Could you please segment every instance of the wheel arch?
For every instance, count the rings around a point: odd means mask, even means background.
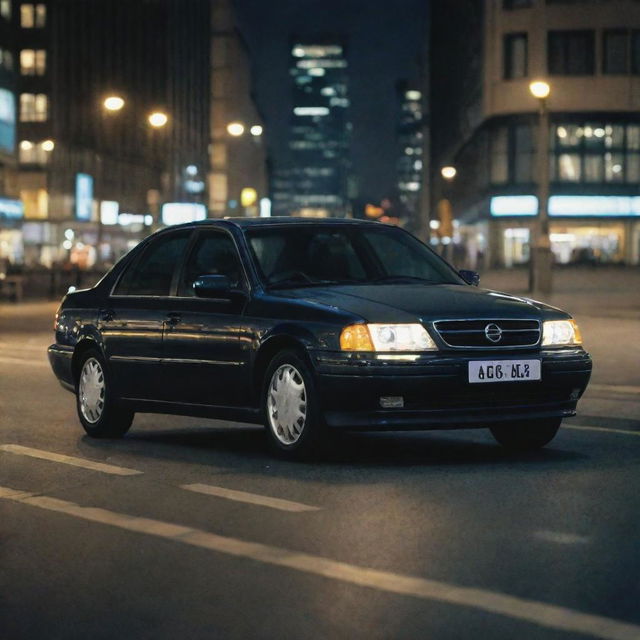
[[[85,336],[75,346],[72,358],[71,369],[74,383],[77,383],[80,372],[80,365],[83,355],[88,351],[92,349],[98,350],[102,355],[102,351],[94,338],[89,336]]]
[[[260,394],[264,381],[264,376],[271,361],[277,353],[289,349],[295,351],[302,356],[311,369],[312,367],[311,359],[307,348],[314,343],[310,341],[308,336],[288,332],[273,334],[264,340],[256,354],[254,361],[252,372],[252,389],[254,399],[258,405],[260,401]]]

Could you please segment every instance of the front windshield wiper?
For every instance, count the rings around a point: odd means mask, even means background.
[[[388,275],[378,278],[374,279],[371,281],[373,284],[396,283],[409,283],[413,282],[425,284],[441,284],[440,282],[423,278],[413,276],[403,275]]]

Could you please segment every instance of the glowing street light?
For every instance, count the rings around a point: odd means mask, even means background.
[[[151,126],[155,128],[160,128],[166,125],[168,121],[168,117],[165,113],[161,112],[152,112],[148,117],[148,121]]]
[[[112,95],[114,96],[109,96],[104,100],[103,105],[106,110],[114,112],[119,111],[124,107],[125,103],[124,99],[120,96]]]
[[[231,136],[238,137],[244,134],[245,128],[243,124],[239,122],[232,122],[227,125],[227,131]]]
[[[53,140],[47,139],[48,140],[44,140],[41,144],[42,149],[46,152],[51,152],[55,148],[55,144]]]
[[[451,180],[455,177],[457,173],[457,169],[455,167],[451,166],[444,166],[441,170],[441,174],[443,178],[447,180]]]
[[[550,92],[550,86],[547,82],[538,80],[530,83],[529,88],[532,95],[536,98],[541,99],[545,99],[549,96]]]
[[[259,125],[253,125],[250,129],[250,131],[251,135],[257,137],[262,135],[263,131],[263,127]]]

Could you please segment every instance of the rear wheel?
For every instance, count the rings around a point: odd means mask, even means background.
[[[326,428],[318,409],[318,400],[312,375],[308,366],[301,355],[297,351],[287,350],[276,355],[270,363],[265,375],[262,396],[262,404],[266,428],[271,448],[283,456],[294,459],[308,458],[321,452],[326,441]]]
[[[504,423],[496,424],[490,427],[491,432],[495,439],[504,447],[510,450],[517,451],[530,451],[540,449],[549,443],[555,436],[560,426],[562,418],[553,418],[551,419],[526,420],[510,423]]]
[[[101,438],[117,438],[125,434],[130,427],[134,417],[134,413],[121,407],[114,396],[109,374],[102,356],[98,350],[91,349],[83,353],[80,364],[76,392],[78,417],[87,434],[92,437]]]

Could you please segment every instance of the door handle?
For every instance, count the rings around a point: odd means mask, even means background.
[[[177,313],[169,313],[167,316],[166,323],[170,326],[174,326],[180,323],[181,319],[181,314]]]
[[[99,312],[99,319],[105,322],[109,322],[113,320],[115,316],[115,313],[113,309],[101,309]]]

